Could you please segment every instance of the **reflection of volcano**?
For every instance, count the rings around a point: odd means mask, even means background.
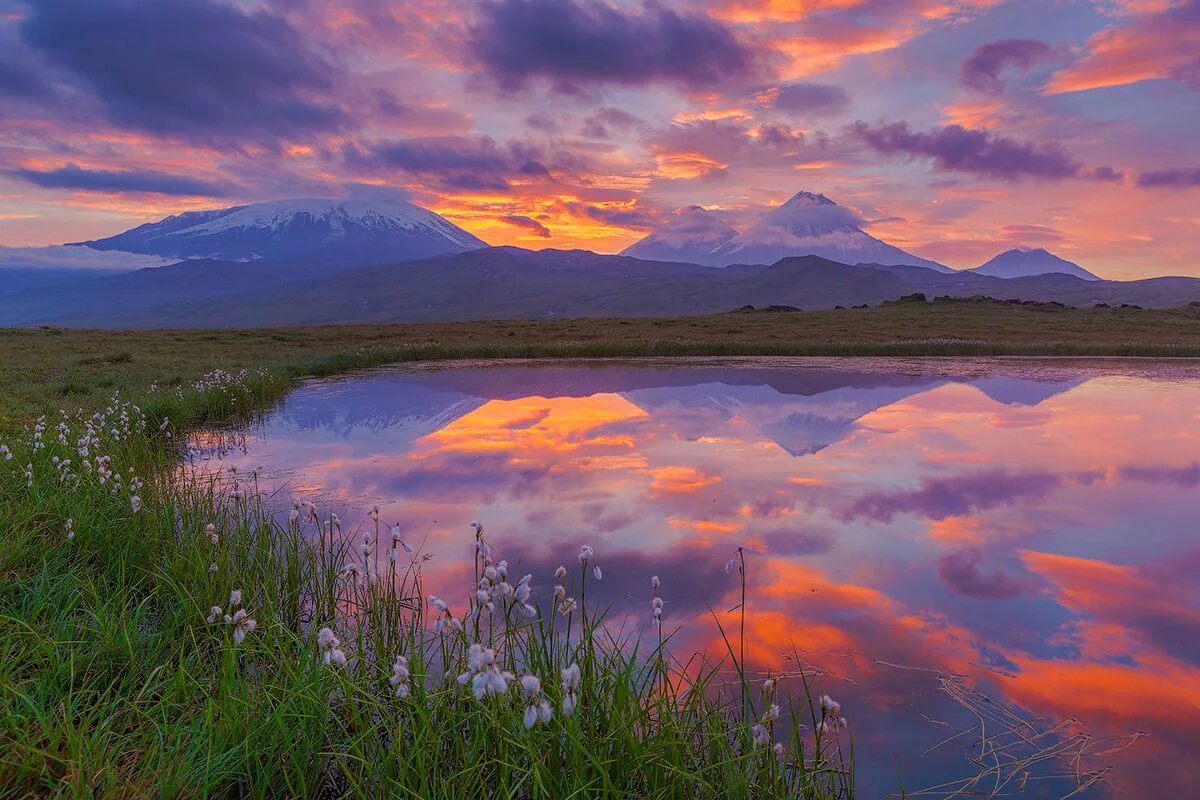
[[[643,389],[625,393],[630,400],[656,418],[670,419],[672,431],[682,438],[695,439],[711,434],[714,430],[727,430],[730,424],[748,426],[747,435],[740,438],[755,438],[773,441],[793,456],[812,454],[847,437],[860,417],[903,398],[936,385],[942,381],[930,381],[919,385],[829,389],[812,396],[781,393],[774,385],[734,386],[723,383],[707,384],[682,388]]]
[[[1000,376],[973,379],[970,383],[995,401],[1009,405],[1035,405],[1078,386],[1086,382],[1087,378],[1081,377],[1068,380],[1041,380]]]
[[[389,439],[399,442],[412,442],[449,424],[482,406],[487,400],[461,392],[424,387],[408,380],[402,375],[381,375],[334,382],[320,382],[302,388],[288,396],[280,410],[272,417],[273,423],[287,429],[303,431],[328,430],[333,438],[346,438],[357,428],[376,432],[389,431]]]
[[[443,428],[493,400],[513,400],[531,397],[582,398],[604,393],[619,393],[653,416],[668,420],[674,435],[695,441],[731,424],[744,425],[749,435],[775,442],[792,456],[811,454],[847,437],[860,417],[918,393],[952,382],[968,382],[999,403],[1034,405],[1078,385],[1086,379],[1052,380],[999,376],[981,377],[915,375],[823,368],[750,367],[694,364],[667,367],[620,364],[552,365],[539,364],[474,367],[383,373],[332,382],[313,383],[291,394],[275,418],[275,423],[296,430],[329,430],[337,438],[349,436],[353,430],[388,431],[395,444],[409,443]]]
[[[625,393],[640,389],[683,388],[709,385],[771,387],[779,394],[811,396],[847,387],[871,388],[893,386],[909,387],[914,391],[944,382],[944,378],[928,375],[908,375],[866,370],[861,371],[802,366],[760,366],[746,367],[698,363],[673,364],[668,366],[597,362],[581,365],[513,365],[455,368],[395,374],[392,379],[446,391],[495,399],[518,399],[530,396],[551,397],[584,397],[602,393]]]

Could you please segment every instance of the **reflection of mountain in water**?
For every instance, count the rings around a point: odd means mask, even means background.
[[[718,383],[691,387],[635,390],[626,394],[628,399],[655,417],[669,417],[672,430],[682,437],[691,439],[710,434],[717,429],[727,429],[731,424],[746,426],[755,438],[773,441],[793,456],[811,454],[847,437],[860,417],[915,393],[932,387],[944,381],[931,381],[915,386],[882,386],[870,388],[849,387],[826,390],[811,396],[783,393],[773,386],[734,386]]]
[[[1038,380],[1000,376],[973,379],[969,383],[997,402],[1009,405],[1024,405],[1033,406],[1086,382],[1089,378],[1081,377],[1065,380]]]
[[[288,396],[282,408],[272,416],[271,423],[285,430],[306,431],[326,430],[335,438],[346,438],[361,430],[377,433],[387,432],[389,440],[400,443],[411,442],[440,429],[482,406],[486,399],[454,391],[429,388],[410,381],[403,375],[358,377],[340,381],[315,384],[300,389]]]
[[[393,444],[402,446],[443,428],[492,400],[512,400],[530,397],[585,397],[600,393],[618,393],[654,417],[669,421],[672,432],[684,439],[696,439],[732,425],[745,425],[749,435],[775,442],[794,457],[814,453],[849,436],[860,417],[906,398],[948,383],[968,383],[999,403],[1033,405],[1078,385],[1087,379],[1049,380],[1002,376],[975,377],[901,374],[805,367],[787,369],[696,365],[665,367],[590,364],[586,365],[510,365],[376,374],[310,385],[294,392],[269,422],[286,430],[328,430],[336,439],[349,437],[359,430],[386,435]]]

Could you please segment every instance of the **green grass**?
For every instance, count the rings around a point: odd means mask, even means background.
[[[361,532],[329,537],[316,531],[333,520],[329,508],[282,526],[248,489],[253,477],[195,476],[177,465],[175,443],[191,425],[242,418],[283,395],[296,368],[218,376],[158,389],[136,404],[113,397],[95,416],[54,414],[7,442],[14,457],[1,461],[0,583],[0,786],[6,796],[120,797],[171,796],[497,797],[688,797],[837,798],[854,796],[848,737],[821,734],[822,715],[803,676],[785,677],[770,696],[749,685],[731,641],[727,658],[713,662],[670,652],[670,641],[639,642],[618,635],[587,601],[588,566],[563,553],[576,567],[561,582],[579,607],[567,616],[550,590],[551,576],[534,576],[538,611],[531,617],[503,592],[494,597],[495,610],[472,616],[474,584],[446,600],[464,630],[435,625],[441,614],[424,601],[419,554],[403,552],[371,580],[355,547]],[[468,646],[478,642],[493,650],[498,670],[539,676],[552,717],[526,730],[521,681],[480,700],[454,678],[467,671]],[[304,369],[320,374],[396,357],[376,349],[308,364]],[[225,620],[234,588],[256,625],[239,643]],[[318,632],[327,626],[337,633],[350,667],[323,664]],[[575,663],[582,674],[575,713],[565,714],[562,671]],[[411,695],[397,698],[389,680],[396,655],[409,657]],[[754,744],[752,727],[776,698],[787,708],[780,721],[765,725],[766,745]],[[372,529],[374,551],[393,547],[387,530]],[[479,535],[501,560],[504,538]],[[213,605],[222,607],[214,623],[206,620]],[[490,565],[480,554],[475,578]]]

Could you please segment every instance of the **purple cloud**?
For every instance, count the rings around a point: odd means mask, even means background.
[[[939,169],[973,173],[1009,180],[1025,177],[1063,179],[1078,176],[1083,165],[1060,145],[1055,143],[1037,144],[1022,142],[996,134],[952,125],[926,132],[913,132],[906,122],[883,124],[875,129],[860,120],[853,129],[859,138],[875,151],[888,155],[899,154],[915,159],[931,159]]]
[[[367,171],[396,170],[430,179],[442,186],[455,188],[505,190],[509,189],[508,178],[514,175],[547,175],[549,169],[535,158],[541,154],[522,144],[512,144],[504,149],[490,137],[447,136],[443,137],[427,137],[405,140],[386,140],[362,146],[348,144],[343,152],[346,161],[351,167]]]
[[[57,188],[111,192],[139,192],[165,195],[223,197],[228,195],[227,189],[217,184],[187,176],[171,174],[155,170],[104,170],[84,169],[73,163],[69,163],[60,168],[43,171],[24,169],[11,170],[9,174],[44,188]]]
[[[849,96],[843,88],[831,85],[801,82],[782,85],[766,93],[766,99],[773,108],[783,111],[806,114],[831,113],[844,110],[849,106]]]
[[[1195,462],[1181,467],[1149,466],[1139,466],[1135,465],[1120,468],[1119,473],[1122,478],[1156,484],[1168,484],[1187,489],[1194,488],[1200,485],[1200,462]]]
[[[1178,168],[1144,172],[1139,175],[1137,180],[1138,186],[1154,188],[1160,187],[1175,188],[1184,188],[1200,186],[1200,166],[1191,168]]]
[[[50,88],[46,81],[36,70],[32,69],[19,58],[0,56],[0,95],[5,95],[13,97],[32,98],[44,97],[51,94]]]
[[[661,81],[692,87],[710,86],[727,78],[749,74],[754,57],[723,24],[707,16],[680,13],[650,1],[639,10],[617,8],[600,2],[584,3],[573,0],[501,0],[485,4],[471,32],[470,44],[476,58],[486,67],[491,78],[507,89],[520,89],[533,79],[544,78],[561,90],[579,94],[580,86],[588,84],[641,85]]]
[[[94,98],[113,122],[128,127],[193,139],[228,141],[242,136],[267,143],[296,133],[342,129],[350,124],[346,113],[331,99],[333,66],[307,48],[303,39],[285,19],[263,11],[250,12],[210,0],[40,0],[34,3],[21,31],[26,45],[40,52]]]
[[[543,224],[527,216],[517,215],[500,216],[500,220],[509,224],[529,230],[539,237],[548,239],[552,237],[550,230]]]
[[[914,514],[928,519],[937,520],[974,513],[980,510],[1021,501],[1035,501],[1043,499],[1061,484],[1061,478],[1048,473],[1012,474],[1001,472],[982,472],[977,474],[923,481],[918,489],[891,493],[872,493],[861,498],[851,505],[844,516],[848,519],[863,516],[876,521],[888,522],[900,514]]]
[[[581,131],[582,135],[591,139],[608,139],[613,138],[613,132],[624,132],[645,124],[635,115],[616,108],[607,107],[599,110],[590,116],[584,121]]]
[[[1006,89],[1001,72],[1011,66],[1027,70],[1037,63],[1053,58],[1054,50],[1044,42],[1028,39],[1006,39],[978,46],[961,66],[960,83],[965,86],[987,94],[999,95]]]
[[[1008,576],[998,571],[984,573],[979,566],[983,556],[981,551],[975,547],[945,555],[938,560],[937,565],[938,574],[950,589],[958,594],[985,599],[1003,599],[1015,597],[1030,588],[1028,583]]]
[[[654,226],[656,217],[653,213],[643,209],[597,206],[579,203],[568,203],[567,206],[571,211],[585,215],[600,222],[629,228],[646,230]]]

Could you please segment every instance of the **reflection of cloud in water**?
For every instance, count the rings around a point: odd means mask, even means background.
[[[738,544],[747,546],[750,649],[755,668],[780,668],[788,652],[827,670],[827,687],[845,703],[855,733],[861,791],[873,797],[895,788],[896,757],[910,787],[959,776],[965,762],[952,748],[919,755],[947,732],[925,718],[966,725],[969,716],[938,688],[935,673],[891,667],[895,664],[966,673],[980,688],[1040,716],[1081,717],[1097,735],[1148,728],[1153,744],[1122,754],[1112,781],[1136,797],[1180,796],[1200,779],[1186,771],[1200,739],[1200,602],[1194,578],[1200,555],[1190,540],[1199,506],[1199,373],[1156,383],[1136,375],[1112,378],[1080,366],[1039,366],[1027,375],[1014,363],[904,362],[904,370],[723,366],[491,366],[481,369],[419,368],[302,386],[229,461],[246,467],[261,464],[310,496],[350,500],[343,518],[352,527],[371,504],[438,555],[426,571],[431,590],[468,573],[471,541],[465,522],[483,518],[499,551],[547,594],[554,566],[573,563],[578,545],[593,543],[606,577],[588,595],[649,636],[649,575],[660,574],[677,649],[722,653],[711,614],[730,627],[738,586],[721,568]]]

